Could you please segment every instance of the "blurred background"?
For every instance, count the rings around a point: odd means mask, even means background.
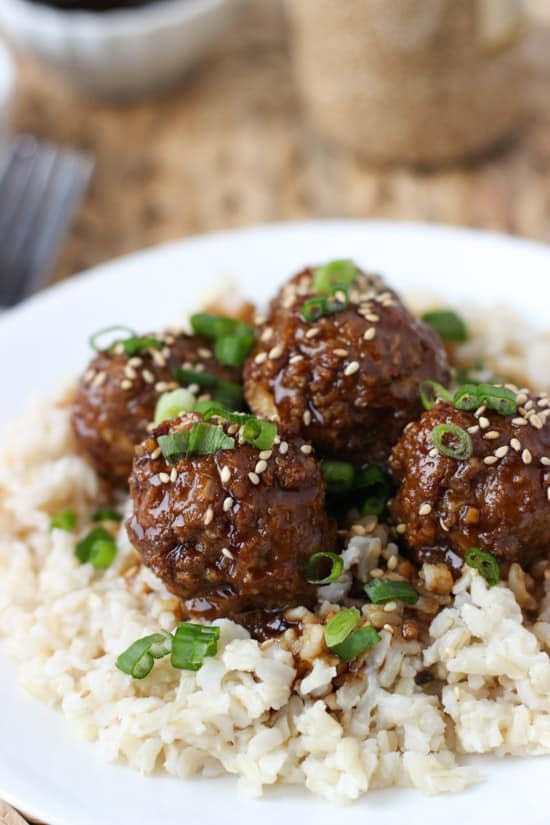
[[[57,280],[123,253],[198,233],[262,222],[326,217],[384,218],[440,222],[486,228],[550,242],[550,0],[288,0],[54,0],[2,0],[0,14],[5,43],[16,61],[13,99],[6,91],[2,125],[5,144],[23,134],[74,151],[88,163],[48,273]],[[0,184],[0,263],[2,259],[2,209],[18,200],[14,181],[6,184],[7,159]],[[0,61],[0,98],[11,83],[10,64]]]

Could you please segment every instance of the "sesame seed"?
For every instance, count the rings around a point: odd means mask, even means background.
[[[273,450],[264,450],[259,453],[259,457],[264,460],[268,460],[271,458]]]
[[[166,391],[168,387],[167,383],[162,381],[155,383],[155,390],[160,393],[162,393]]]
[[[518,453],[521,449],[521,442],[516,438],[512,438],[510,442],[510,446]]]
[[[533,409],[534,405],[534,401],[531,399],[529,399],[524,405],[525,410],[529,411],[529,410]]]
[[[512,419],[512,423],[518,426],[524,426],[528,424],[528,421],[523,417],[517,417]]]
[[[194,383],[193,383],[189,385],[188,385],[187,389],[191,394],[196,395],[199,391],[200,388],[198,384]]]
[[[123,379],[120,384],[120,385],[123,390],[127,390],[132,388],[133,384],[131,383],[133,382],[128,379]]]
[[[473,434],[477,433],[479,430],[479,425],[473,425],[467,428],[468,433]]]
[[[264,323],[266,319],[264,315],[260,314],[256,314],[255,319],[254,317],[254,322],[256,325],[260,325]]]
[[[428,454],[430,458],[435,458],[439,453],[438,449],[435,447],[431,449]]]
[[[257,474],[253,472],[249,472],[248,475],[249,480],[250,480],[253,485],[257,485],[260,483],[260,479],[258,475]]]
[[[369,572],[370,577],[375,578],[379,578],[383,576],[384,575],[384,571],[380,568],[376,567],[378,568],[374,568],[371,570]]]
[[[380,319],[378,315],[374,313],[369,313],[364,316],[366,320],[372,323],[377,323]]]
[[[287,454],[288,450],[288,443],[285,441],[281,441],[279,447],[279,452],[283,455]]]
[[[306,410],[303,414],[303,422],[305,426],[309,426],[311,424],[312,420],[312,415],[310,411]]]
[[[150,384],[154,383],[155,379],[155,378],[154,374],[150,371],[146,369],[142,371],[142,377],[145,383]]]
[[[537,405],[542,408],[548,407],[550,402],[550,399],[546,397],[542,397],[537,401]]]
[[[454,696],[457,701],[460,700],[460,694],[461,696],[460,688],[457,686],[455,686],[453,691],[454,695]]]
[[[256,356],[255,355],[254,362],[259,365],[263,363],[267,360],[267,353],[263,352],[259,352]]]
[[[157,447],[150,455],[150,460],[155,460],[160,457],[161,453],[161,451],[160,447]]]
[[[333,350],[334,355],[338,356],[339,357],[347,357],[349,353],[347,349],[338,348]]]
[[[516,401],[518,405],[523,405],[527,403],[528,399],[527,393],[519,392],[516,397]]]
[[[271,349],[269,353],[269,359],[276,359],[280,357],[282,355],[283,351],[283,347],[281,345],[277,345]]]
[[[396,610],[397,609],[397,605],[395,601],[390,601],[385,604],[383,608],[384,612],[392,612]]]
[[[234,560],[234,556],[229,549],[224,547],[221,552],[227,558],[232,560],[233,558]]]
[[[198,353],[201,358],[206,359],[212,357],[212,352],[210,349],[206,348],[198,348]]]
[[[95,374],[96,374],[94,369],[92,368],[91,368],[86,371],[86,372],[84,376],[84,381],[89,382],[94,378]]]
[[[392,555],[388,560],[387,562],[387,566],[389,570],[395,570],[398,564],[398,560],[396,556]]]
[[[504,445],[494,450],[494,455],[498,458],[503,458],[508,453],[509,449],[508,445]]]
[[[499,438],[500,434],[499,432],[495,430],[491,430],[484,434],[484,439],[493,440]]]
[[[261,342],[266,342],[270,340],[272,338],[273,334],[273,329],[270,327],[266,327],[262,333],[260,337]]]
[[[532,461],[532,455],[529,449],[525,448],[527,449],[524,449],[521,455],[522,460],[524,464],[529,465]]]
[[[541,457],[540,461],[543,466],[550,466],[550,458],[545,456],[543,457]]]
[[[197,372],[201,373],[205,371],[204,365],[200,362],[196,362],[198,363],[193,364],[191,368]]]
[[[258,475],[262,474],[267,468],[267,463],[266,461],[261,459],[257,463],[255,467],[255,473]]]
[[[490,465],[495,464],[498,460],[497,456],[491,455],[490,456],[486,456],[483,460],[486,465]]]
[[[474,414],[475,417],[478,418],[485,412],[487,408],[485,404],[483,404],[477,409],[476,410]]]
[[[423,503],[420,507],[418,512],[420,516],[425,516],[430,514],[432,510],[431,504],[427,503]]]
[[[224,512],[228,512],[231,508],[233,504],[233,499],[230,497],[226,497],[224,500],[223,504],[223,508]]]
[[[204,518],[204,522],[205,526],[208,526],[212,521],[214,516],[213,507],[209,506],[206,511]]]
[[[178,473],[176,467],[173,467],[170,473],[170,480],[173,484],[176,481]]]
[[[124,370],[125,374],[129,379],[133,380],[137,378],[137,373],[135,369],[129,365],[127,365]]]
[[[483,416],[480,416],[479,421],[479,426],[483,429],[484,429],[490,426],[490,420]]]
[[[399,523],[395,528],[397,533],[401,535],[405,533],[406,531],[406,524],[404,523]]]
[[[364,332],[363,336],[364,340],[368,341],[374,339],[374,338],[376,334],[376,330],[373,326]]]
[[[542,429],[543,425],[543,422],[540,416],[536,414],[532,414],[529,419],[529,423],[535,428],[538,429]]]
[[[360,364],[356,361],[351,361],[345,369],[344,371],[344,375],[346,376],[350,376],[358,372],[360,368]]]
[[[234,435],[238,432],[239,428],[239,424],[233,423],[227,427],[227,431],[228,435]]]
[[[311,454],[313,449],[311,445],[305,444],[300,447],[301,452],[306,455],[307,455]]]
[[[99,387],[100,387],[105,384],[105,383],[107,379],[107,375],[105,371],[99,371],[93,380],[93,382],[94,386]]]
[[[159,480],[163,483],[165,484],[170,482],[170,477],[168,473],[162,472],[160,473],[159,474]]]
[[[128,364],[133,367],[137,367],[141,366],[143,362],[141,357],[137,356],[136,356],[129,358]]]
[[[317,328],[311,328],[313,329],[309,329],[305,334],[306,339],[311,339],[313,338],[319,334],[319,329]]]
[[[222,482],[222,483],[226,483],[230,480],[231,474],[229,467],[225,466],[224,466],[221,471],[220,478]]]
[[[289,360],[289,364],[293,365],[303,360],[303,355],[299,354],[292,356]]]
[[[166,365],[166,361],[163,355],[156,349],[150,350],[153,360],[158,366],[163,367]]]

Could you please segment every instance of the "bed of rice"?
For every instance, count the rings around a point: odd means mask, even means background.
[[[459,760],[462,753],[535,755],[550,752],[550,588],[535,626],[528,626],[513,592],[503,583],[489,590],[483,578],[469,570],[455,584],[452,601],[432,620],[428,647],[391,632],[392,615],[380,643],[369,652],[364,665],[350,680],[335,679],[337,670],[322,656],[322,618],[339,595],[337,589],[323,589],[317,618],[306,615],[298,662],[294,653],[276,642],[258,644],[242,627],[222,619],[218,656],[208,659],[197,673],[173,670],[166,658],[157,662],[152,673],[143,681],[132,680],[113,666],[117,655],[137,638],[163,627],[171,631],[179,619],[177,601],[149,571],[139,565],[122,527],[119,532],[117,561],[108,571],[98,571],[74,558],[76,535],[49,528],[51,514],[66,508],[75,509],[84,526],[104,495],[95,473],[75,452],[69,426],[70,390],[64,397],[35,403],[14,425],[0,455],[0,634],[9,653],[18,661],[21,684],[38,699],[58,707],[84,738],[95,741],[106,760],[122,760],[145,774],[161,769],[177,776],[235,774],[243,791],[255,797],[274,782],[299,784],[337,804],[354,800],[371,789],[395,784],[414,786],[427,793],[458,791],[480,778]],[[550,340],[507,325],[514,333],[506,337],[492,315],[492,327],[463,353],[467,359],[489,352],[492,368],[519,370],[540,389],[550,356]],[[364,574],[398,552],[383,524],[366,536],[354,536],[344,554],[347,569],[361,569]],[[428,666],[445,683],[441,695],[432,695],[416,684],[415,677]]]

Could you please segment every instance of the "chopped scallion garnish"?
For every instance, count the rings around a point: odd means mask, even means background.
[[[320,551],[309,557],[306,570],[306,579],[310,584],[319,585],[324,585],[336,581],[341,575],[343,571],[343,561],[341,557],[335,553],[326,551]],[[326,568],[326,562],[330,562],[330,571],[322,576],[320,568]]]
[[[51,529],[60,529],[69,532],[73,531],[76,527],[77,523],[77,516],[74,510],[66,509],[68,510],[60,511],[51,518],[50,525]]]
[[[374,578],[364,585],[364,590],[370,601],[376,604],[397,600],[413,605],[417,603],[419,596],[417,592],[410,583],[404,580],[392,580],[386,579]]]
[[[184,386],[195,384],[201,389],[211,392],[213,399],[228,408],[232,409],[236,409],[243,403],[243,389],[241,385],[219,379],[211,374],[182,368],[183,367],[176,367],[171,371],[177,381]]]
[[[157,425],[165,421],[178,417],[182,411],[190,412],[194,410],[196,403],[196,399],[194,395],[186,389],[182,387],[175,390],[165,393],[159,397],[156,405],[154,417],[154,424]]]
[[[452,402],[452,395],[444,386],[437,382],[432,380],[424,380],[419,386],[419,394],[423,405],[426,410],[430,409],[436,404],[439,399],[443,400],[447,402]]]
[[[180,623],[176,629],[173,637],[171,655],[171,663],[174,668],[195,671],[199,670],[203,663],[205,657],[216,656],[221,629],[216,626],[206,626],[189,623]]]
[[[427,312],[422,315],[422,320],[438,333],[443,340],[460,343],[468,340],[468,332],[464,321],[454,311],[448,310],[435,310]]]
[[[500,569],[497,559],[489,552],[474,547],[467,550],[465,557],[465,561],[467,565],[477,570],[486,580],[490,586],[496,585],[500,580]]]
[[[353,660],[379,642],[381,638],[373,626],[369,625],[358,629],[351,632],[343,642],[331,648],[331,652],[336,654],[343,661],[348,662]]]
[[[439,424],[432,430],[431,437],[432,442],[441,454],[459,460],[466,460],[470,458],[473,452],[473,443],[470,434],[462,428],[453,424]],[[454,441],[456,446],[452,446],[450,441]]]
[[[180,430],[158,437],[157,442],[165,459],[171,462],[175,462],[182,457],[187,458],[193,455],[206,455],[213,454],[221,450],[231,450],[235,448],[235,440],[224,432],[221,426],[213,425],[200,422],[195,422],[190,430]]]
[[[109,351],[119,342],[137,337],[137,332],[129,327],[118,325],[114,325],[100,330],[90,337],[89,342],[92,349],[99,353]],[[102,343],[101,339],[108,335],[108,343]]]
[[[477,409],[483,403],[478,393],[478,385],[470,384],[466,384],[458,388],[458,389],[455,393],[453,401],[455,408],[464,411],[472,411]]]
[[[218,362],[224,365],[237,367],[242,365],[246,359],[254,343],[254,335],[235,335],[221,337],[216,340],[214,348],[214,353]]]
[[[348,462],[332,460],[326,460],[322,462],[322,471],[327,490],[331,493],[344,493],[350,490],[353,485],[355,474],[354,466]]]
[[[357,472],[355,479],[354,487],[359,490],[367,494],[361,510],[363,516],[374,515],[381,515],[391,494],[392,489],[390,480],[387,474],[376,465],[370,465],[363,468]]]
[[[478,395],[488,408],[496,412],[501,415],[511,415],[517,413],[517,405],[516,394],[511,390],[505,387],[500,387],[489,384],[482,384],[477,385]]]
[[[330,289],[326,295],[322,295],[306,300],[303,305],[301,312],[304,319],[309,322],[314,322],[325,316],[336,314],[342,312],[348,308],[349,304],[349,294],[346,286],[339,285]]]
[[[319,296],[306,300],[302,306],[301,312],[303,319],[311,323],[317,321],[325,315],[326,301],[323,296]]]
[[[119,656],[116,661],[116,667],[124,673],[138,679],[143,679],[151,672],[155,660],[170,654],[172,647],[172,635],[164,630],[157,633],[138,639]]]
[[[113,347],[118,343],[122,344],[125,354],[130,357],[137,355],[148,349],[162,349],[164,345],[162,341],[156,338],[148,336],[139,337],[135,336],[114,343]]]
[[[230,336],[253,336],[254,332],[253,327],[245,322],[227,317],[209,313],[197,313],[192,315],[190,320],[193,331],[197,334],[213,340]]]
[[[353,607],[339,611],[333,616],[325,626],[324,634],[327,647],[331,648],[343,642],[356,626],[360,618],[360,614],[357,608]]]
[[[223,405],[210,402],[203,402],[197,409],[202,415],[205,420],[207,420],[214,416],[219,417],[243,427],[242,433],[242,437],[244,441],[260,450],[267,450],[272,448],[277,432],[277,426],[273,423],[258,418],[252,415],[239,413],[234,413],[226,409]]]
[[[316,269],[313,278],[312,287],[315,292],[323,293],[331,290],[331,288],[337,285],[348,287],[353,283],[357,275],[357,268],[354,262],[348,259],[341,259],[332,261]]]
[[[110,533],[102,527],[96,527],[85,538],[78,543],[75,549],[75,556],[83,563],[89,563],[93,566],[99,569],[105,569],[110,567],[116,555],[117,549],[116,543]]]
[[[122,521],[123,516],[115,510],[107,508],[100,508],[93,513],[92,520],[94,522],[118,522]]]

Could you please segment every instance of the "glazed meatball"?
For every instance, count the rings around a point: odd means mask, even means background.
[[[189,430],[201,418],[195,414],[184,414],[178,420],[162,424],[137,448],[130,483],[134,512],[127,524],[129,537],[145,562],[183,602],[188,616],[233,617],[255,609],[273,611],[296,605],[313,605],[316,590],[306,582],[304,569],[307,558],[318,550],[334,550],[335,532],[324,511],[325,492],[320,466],[309,445],[298,439],[275,443],[272,450],[261,451],[237,440],[235,448],[177,460],[174,464],[167,463],[156,443],[159,436],[181,430]],[[231,433],[238,427],[224,424],[224,430]]]
[[[314,269],[306,269],[286,284],[271,305],[269,316],[258,330],[258,341],[245,365],[245,396],[250,407],[257,415],[277,416],[283,432],[301,435],[315,445],[321,454],[347,458],[359,465],[367,461],[383,462],[407,423],[422,413],[417,387],[424,378],[446,383],[449,371],[445,350],[437,335],[408,312],[394,292],[388,288],[380,277],[358,272],[350,289],[348,308],[310,323],[302,316],[303,304],[314,296]]]
[[[191,335],[154,334],[154,338],[163,342],[163,349],[149,348],[132,357],[125,355],[122,346],[116,346],[112,352],[102,352],[93,359],[78,385],[72,411],[72,427],[80,450],[100,474],[114,485],[127,485],[135,447],[146,435],[148,426],[153,418],[157,401],[163,393],[179,386],[171,372],[175,366],[209,374],[231,382],[240,382],[240,372],[236,369],[224,367],[215,360],[206,339]],[[198,394],[203,392],[191,384],[191,389]]]
[[[515,561],[525,564],[542,557],[550,557],[550,407],[548,398],[531,396],[522,391],[518,394],[519,408],[516,414],[504,416],[487,410],[475,413],[458,411],[452,404],[440,401],[408,428],[393,450],[390,465],[398,490],[388,509],[407,547],[418,562],[444,561],[456,568],[461,567],[464,554],[469,548],[476,547],[490,552],[501,561]],[[462,428],[471,438],[472,454],[466,461],[444,455],[433,445],[432,432],[438,424]],[[454,436],[448,435],[452,450]]]

